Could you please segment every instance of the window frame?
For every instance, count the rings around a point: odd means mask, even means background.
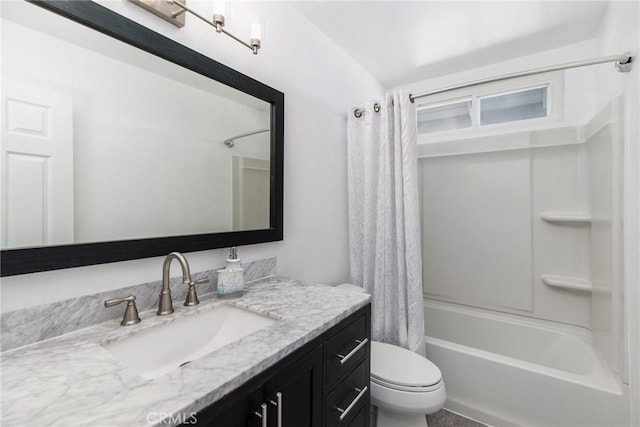
[[[418,138],[418,144],[428,144],[469,137],[487,136],[509,132],[537,129],[545,125],[552,125],[562,121],[564,114],[564,71],[560,71],[515,78],[458,89],[430,96],[416,100],[416,128],[418,110],[467,100],[471,99],[471,127],[417,134]],[[480,125],[480,99],[539,88],[547,85],[547,116],[485,125]]]

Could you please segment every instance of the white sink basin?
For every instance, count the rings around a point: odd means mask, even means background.
[[[104,348],[125,364],[147,379],[157,378],[183,365],[276,322],[270,317],[229,305],[219,305],[209,310],[188,316],[170,323],[150,328],[128,337],[105,344]]]

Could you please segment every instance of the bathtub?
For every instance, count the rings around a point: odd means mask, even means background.
[[[627,387],[608,368],[604,359],[596,348],[594,339],[588,330],[577,327],[431,300],[425,300],[425,327],[428,358],[441,369],[448,395],[445,408],[490,425],[499,426],[626,426],[630,425]]]

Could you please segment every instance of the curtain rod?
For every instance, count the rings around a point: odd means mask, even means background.
[[[268,132],[270,131],[270,128],[264,128],[266,129],[262,129],[245,133],[237,135],[224,141],[224,144],[231,148],[235,145],[235,140],[241,138],[261,133]]]
[[[483,79],[461,84],[450,86],[443,88],[424,92],[416,94],[409,94],[409,100],[413,103],[416,99],[457,89],[465,88],[482,84],[520,77],[543,73],[592,65],[610,62],[615,62],[615,68],[620,72],[630,72],[632,59],[629,52],[619,55],[579,61],[525,71]]]

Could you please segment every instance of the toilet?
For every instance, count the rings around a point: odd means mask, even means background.
[[[409,350],[393,345],[380,342],[371,341],[371,379],[370,383],[372,410],[372,427],[427,427],[426,415],[438,411],[444,404],[446,397],[446,390],[439,368],[429,360]],[[364,292],[362,288],[349,284],[338,285],[338,288],[354,292]]]
[[[377,422],[371,425],[379,427],[427,427],[426,416],[441,409],[445,401],[446,393],[440,370],[437,366],[427,359],[409,350],[389,344],[372,341],[371,346],[371,403],[377,410],[376,416]]]

